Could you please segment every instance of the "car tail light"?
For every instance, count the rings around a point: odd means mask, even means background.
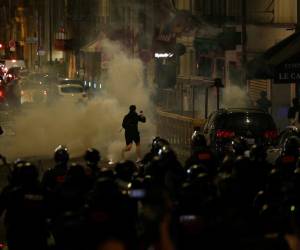
[[[217,138],[231,138],[235,136],[235,133],[233,131],[225,130],[217,130],[216,134]]]
[[[268,130],[264,132],[264,137],[268,139],[276,139],[278,135],[276,130]]]
[[[0,98],[3,98],[4,97],[4,93],[1,89],[0,91]]]

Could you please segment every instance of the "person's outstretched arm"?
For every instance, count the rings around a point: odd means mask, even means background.
[[[143,113],[142,110],[138,116],[139,117],[139,121],[145,123],[146,122],[146,118]]]

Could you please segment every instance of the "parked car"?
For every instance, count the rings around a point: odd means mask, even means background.
[[[22,69],[26,68],[26,66],[24,60],[14,59],[8,59],[4,60],[0,60],[0,63],[4,65],[5,65],[6,68],[9,69],[13,67],[22,68]]]
[[[84,81],[79,79],[75,79],[63,78],[65,79],[60,79],[59,81],[59,85],[64,85],[68,84],[79,85],[83,87],[84,87]]]
[[[275,143],[277,136],[277,129],[274,121],[271,115],[263,111],[258,109],[236,108],[232,108],[230,109],[223,109],[211,113],[204,126],[203,133],[206,138],[208,143],[215,152],[222,154],[227,146],[233,143],[237,138],[241,138],[249,144],[247,145],[260,144],[267,145]]]
[[[69,83],[65,84],[58,84],[58,95],[61,100],[66,101],[77,103],[84,103],[86,102],[88,98],[83,86],[79,84],[76,84]]]
[[[51,79],[53,78],[47,74],[38,73],[35,73],[31,74],[26,77],[20,79],[19,82],[21,90],[21,104],[28,103],[46,103],[53,94],[54,84],[55,80]]]
[[[102,84],[95,81],[91,81],[76,79],[71,79],[65,78],[67,79],[61,79],[59,82],[60,85],[67,84],[72,84],[81,85],[89,98],[91,98],[100,94],[101,94],[102,90]]]

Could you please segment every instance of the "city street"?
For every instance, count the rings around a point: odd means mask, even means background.
[[[235,249],[242,250],[300,250],[300,8],[300,0],[65,0],[0,0],[0,108],[0,160],[0,182],[0,250],[199,250]]]

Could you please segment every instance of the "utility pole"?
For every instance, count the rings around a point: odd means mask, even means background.
[[[247,66],[246,68],[247,62],[247,0],[242,0],[241,13],[242,34],[242,82],[244,87],[248,86],[247,85]]]
[[[296,34],[298,32],[300,32],[300,0],[297,0],[297,22],[295,30]],[[300,83],[295,83],[295,97],[300,97],[300,87],[299,85]]]
[[[297,19],[296,32],[299,31],[300,31],[300,0],[297,0]]]
[[[52,0],[48,0],[49,6],[49,58],[50,64],[51,66],[53,62],[52,57],[52,48],[53,32],[52,22],[53,16],[52,18],[53,10],[52,12],[53,8]]]
[[[40,53],[41,49],[41,16],[40,11],[41,13],[40,7],[39,5],[38,10],[38,14],[37,18],[38,22],[37,21],[38,25],[37,30],[38,46],[37,50],[38,52],[38,69],[40,72],[41,62],[41,57]]]

